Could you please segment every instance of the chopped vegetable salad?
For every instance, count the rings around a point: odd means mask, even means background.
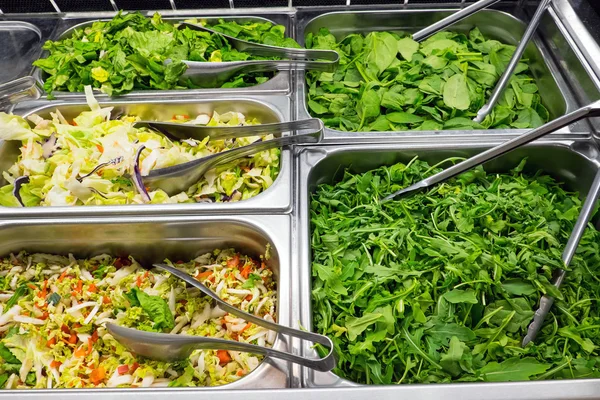
[[[187,360],[175,363],[160,362],[136,357],[112,337],[105,327],[107,322],[148,331],[214,337],[271,347],[276,337],[275,333],[224,312],[196,288],[187,288],[184,282],[163,271],[145,269],[133,258],[114,258],[105,254],[86,259],[46,254],[28,254],[23,252],[1,259],[0,265],[0,387],[9,389],[22,388],[152,387],[221,385],[238,380],[256,368],[262,360],[262,356],[232,351],[195,350]],[[276,286],[272,270],[265,264],[266,258],[254,258],[237,253],[232,248],[202,255],[190,261],[166,262],[192,275],[230,304],[272,322],[276,320]]]
[[[139,118],[131,115],[111,120],[112,107],[101,107],[92,95],[91,87],[86,87],[86,93],[90,111],[85,111],[71,121],[67,121],[57,108],[49,120],[34,114],[28,117],[34,128],[21,116],[0,113],[0,139],[21,141],[20,154],[17,161],[2,175],[8,184],[0,188],[0,206],[54,206],[208,202],[238,201],[255,196],[271,186],[279,171],[280,149],[271,149],[221,165],[207,172],[202,179],[185,191],[172,196],[161,190],[148,191],[144,186],[141,177],[153,170],[176,165],[249,144],[261,139],[257,136],[212,141],[207,138],[201,141],[189,139],[174,142],[159,132],[132,126]],[[259,124],[257,120],[236,112],[220,114],[214,111],[212,115],[201,114],[196,116],[174,115],[172,121],[209,126],[231,126]],[[272,139],[273,135],[265,135],[262,140]]]

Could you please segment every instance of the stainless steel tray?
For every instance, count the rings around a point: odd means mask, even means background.
[[[301,302],[295,309],[302,327],[312,330],[310,217],[310,196],[319,184],[335,182],[340,179],[345,169],[358,173],[399,162],[407,162],[416,156],[425,161],[434,164],[448,157],[467,157],[497,144],[493,142],[475,144],[467,142],[448,144],[428,144],[422,141],[421,144],[377,144],[357,146],[324,146],[320,148],[304,148],[298,156],[298,185],[303,189],[298,193],[296,220],[296,243],[294,247],[298,253],[294,258],[298,263],[294,280],[300,282],[292,287]],[[600,165],[600,155],[596,146],[589,141],[541,141],[516,150],[485,165],[487,172],[505,172],[518,165],[523,158],[527,156],[526,170],[534,172],[540,169],[562,182],[570,189],[578,191],[584,197]],[[332,373],[324,373],[303,369],[301,382],[304,387],[336,387],[359,386]],[[298,348],[306,357],[316,353],[310,346],[305,345]],[[402,396],[402,390],[411,391],[405,388],[414,385],[399,385],[398,396]],[[484,384],[490,390],[498,384]],[[477,390],[478,384],[470,384],[472,390]]]
[[[68,217],[88,215],[157,215],[194,214],[200,212],[223,213],[234,213],[253,212],[260,213],[277,211],[282,212],[289,210],[292,206],[292,170],[291,151],[284,148],[281,152],[279,175],[268,189],[255,197],[237,202],[225,203],[202,203],[96,206],[46,207],[0,207],[0,219],[22,217]],[[290,117],[290,99],[285,96],[259,97],[223,96],[216,99],[178,100],[172,97],[130,102],[107,101],[101,102],[101,106],[114,106],[113,113],[121,112],[152,120],[170,119],[174,114],[196,115],[202,113],[237,111],[251,117],[258,117],[262,123],[288,121]],[[39,101],[34,103],[29,103],[13,111],[24,116],[35,113],[43,117],[47,116],[57,108],[69,120],[88,108],[84,101],[57,102]],[[8,169],[17,158],[19,142],[0,142],[0,172]]]
[[[299,43],[303,44],[305,35],[311,32],[316,34],[321,27],[327,27],[336,38],[355,32],[365,33],[373,31],[390,30],[408,32],[413,32],[449,15],[451,11],[435,9],[408,9],[399,10],[342,11],[325,13],[310,11],[299,11],[296,33]],[[530,61],[529,65],[538,84],[541,97],[552,118],[562,115],[577,108],[577,104],[561,74],[559,67],[553,62],[550,54],[539,37],[535,37],[526,50],[525,55]],[[484,10],[467,18],[452,26],[451,30],[466,33],[476,26],[488,37],[510,44],[518,44],[526,26],[524,22],[508,13],[496,10]],[[401,132],[345,132],[328,128],[325,132],[325,141],[329,143],[348,141],[372,142],[378,139],[403,136],[436,137],[440,135],[473,134],[511,134],[524,132],[524,130],[510,129],[478,131],[423,131]],[[307,106],[307,92],[304,72],[297,72],[296,92],[298,119],[310,116]],[[561,133],[569,132],[567,127]]]
[[[18,21],[0,21],[0,42],[2,45],[0,48],[0,83],[11,81],[27,74],[31,67],[31,63],[39,52],[43,35],[40,29],[36,26],[28,22]]]
[[[138,219],[116,218],[65,220],[58,222],[52,219],[35,221],[21,220],[0,223],[0,255],[5,256],[12,252],[25,251],[67,255],[72,252],[76,257],[88,257],[104,253],[121,256],[132,255],[141,263],[146,264],[162,261],[166,258],[177,259],[192,259],[213,249],[232,247],[253,256],[264,255],[267,246],[271,247],[270,265],[278,282],[278,323],[285,325],[290,325],[290,216],[274,216],[202,217],[175,218],[163,217]],[[289,363],[266,359],[249,375],[235,382],[209,389],[280,388],[289,387]],[[2,395],[28,396],[32,392],[44,396],[55,394],[57,390],[3,390]],[[286,338],[279,336],[274,344],[274,348],[284,351],[290,351]],[[81,395],[98,394],[98,389],[76,390]],[[117,394],[137,391],[134,389],[118,389],[110,392]],[[139,397],[157,389],[140,390]],[[201,391],[210,388],[194,388]]]
[[[289,71],[282,71],[275,74],[273,78],[264,83],[244,88],[213,88],[170,90],[136,90],[117,97],[121,99],[139,98],[143,96],[156,95],[164,95],[175,96],[179,98],[195,96],[206,94],[237,94],[241,93],[264,94],[286,94],[291,92],[291,75]],[[286,28],[286,34],[290,36],[292,29],[286,14],[274,15],[273,19],[256,16],[233,15],[213,16],[204,16],[197,14],[193,15],[176,17],[164,16],[163,20],[168,22],[175,23],[192,18],[196,18],[208,21],[217,21],[221,19],[242,22],[270,22],[274,24],[283,24]],[[59,32],[52,40],[56,41],[72,36],[75,29],[81,29],[91,26],[94,22],[110,20],[110,18],[93,19],[88,18],[84,19],[74,19],[64,20]],[[52,93],[58,100],[66,100],[82,98],[86,95],[82,92],[74,92],[56,91]],[[47,75],[40,68],[34,68],[33,75],[42,86]],[[96,96],[99,100],[110,99],[108,95],[99,92]],[[44,51],[40,57],[48,57],[48,52]]]

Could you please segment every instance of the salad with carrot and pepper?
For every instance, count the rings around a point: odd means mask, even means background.
[[[173,364],[137,357],[115,340],[105,327],[106,322],[147,331],[214,337],[266,346],[273,345],[276,333],[226,313],[197,289],[187,287],[184,282],[163,271],[145,269],[132,257],[117,258],[104,254],[85,259],[40,253],[32,254],[23,252],[1,259],[0,267],[0,387],[8,389],[25,388],[152,387],[179,386],[213,386],[233,382],[248,374],[260,364],[263,356],[224,350],[195,350],[188,359]],[[193,276],[230,304],[272,322],[276,320],[276,284],[272,271],[267,264],[268,255],[258,258],[240,254],[233,249],[223,249],[202,255],[190,261],[166,262]]]

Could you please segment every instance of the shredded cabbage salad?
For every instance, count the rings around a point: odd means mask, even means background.
[[[195,350],[188,359],[174,364],[138,358],[115,340],[105,328],[106,322],[149,331],[216,337],[270,347],[276,338],[275,333],[224,312],[196,288],[187,288],[184,282],[163,271],[143,269],[134,258],[114,258],[105,254],[86,259],[46,254],[28,254],[23,252],[3,259],[0,266],[0,386],[7,389],[26,388],[144,387],[221,385],[235,381],[257,368],[263,357],[235,351]],[[188,262],[166,262],[192,275],[229,303],[245,311],[274,322],[276,317],[276,292],[273,274],[265,262],[268,255],[259,259],[241,255],[231,248],[202,255]]]
[[[125,116],[111,120],[112,107],[101,107],[94,98],[90,87],[85,87],[90,111],[83,112],[69,123],[58,110],[51,114],[52,119],[45,119],[35,114],[28,117],[35,127],[19,116],[0,113],[0,139],[21,142],[19,159],[2,175],[8,184],[0,188],[0,206],[53,206],[209,202],[239,201],[255,196],[271,186],[279,171],[280,149],[272,149],[219,166],[207,172],[201,180],[184,192],[171,196],[161,190],[148,191],[148,196],[136,189],[133,179],[137,152],[141,149],[139,167],[142,177],[152,170],[172,166],[234,148],[248,145],[262,138],[257,136],[223,140],[189,140],[173,141],[162,134],[145,128],[134,128],[132,124],[140,119],[134,116]],[[174,115],[173,122],[213,126],[232,126],[258,124],[258,120],[247,118],[239,112],[214,113],[210,116],[205,114],[196,116]],[[272,139],[273,135],[265,135],[262,140]]]

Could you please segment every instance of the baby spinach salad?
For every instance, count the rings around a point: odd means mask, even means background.
[[[581,203],[576,194],[565,190],[553,178],[542,174],[528,175],[523,172],[525,160],[507,174],[489,174],[480,168],[466,173],[429,191],[381,204],[377,199],[439,171],[439,167],[414,159],[406,164],[401,163],[359,174],[346,171],[340,183],[319,185],[311,197],[313,330],[328,336],[334,341],[339,360],[335,374],[352,381],[369,384],[429,383],[480,381],[509,381],[600,377],[600,313],[598,307],[600,296],[600,233],[590,225],[584,234],[565,281],[559,291],[551,283],[553,272],[562,267],[561,254],[577,218]],[[536,341],[523,348],[521,342],[542,293],[557,299]]]
[[[222,35],[185,28],[180,30],[172,23],[164,21],[157,12],[150,20],[138,12],[124,14],[120,12],[111,21],[98,21],[87,27],[75,30],[71,37],[56,41],[47,41],[43,48],[49,52],[48,57],[35,61],[34,65],[42,69],[49,76],[45,79],[44,88],[51,99],[53,91],[83,92],[84,86],[91,85],[110,95],[119,95],[135,90],[161,90],[193,88],[197,87],[188,79],[179,79],[188,67],[181,60],[208,62],[222,62],[264,58],[237,51]],[[267,22],[246,22],[239,24],[234,21],[219,20],[216,24],[211,21],[200,21],[192,20],[188,22],[201,23],[216,31],[245,40],[281,47],[300,47],[293,39],[285,37],[285,27]],[[224,83],[221,87],[243,87],[262,83],[273,77],[273,73],[240,73]]]
[[[542,102],[526,59],[521,60],[508,87],[492,112],[481,124],[471,121],[478,111],[486,102],[515,50],[514,46],[486,39],[476,27],[466,35],[461,33],[441,32],[420,43],[392,32],[372,32],[365,36],[358,33],[346,35],[339,42],[325,27],[316,34],[309,33],[306,37],[306,48],[336,50],[340,56],[340,63],[335,73],[307,71],[308,107],[311,115],[321,118],[329,128],[345,131],[379,131],[508,128],[535,128],[548,121],[550,115]]]

